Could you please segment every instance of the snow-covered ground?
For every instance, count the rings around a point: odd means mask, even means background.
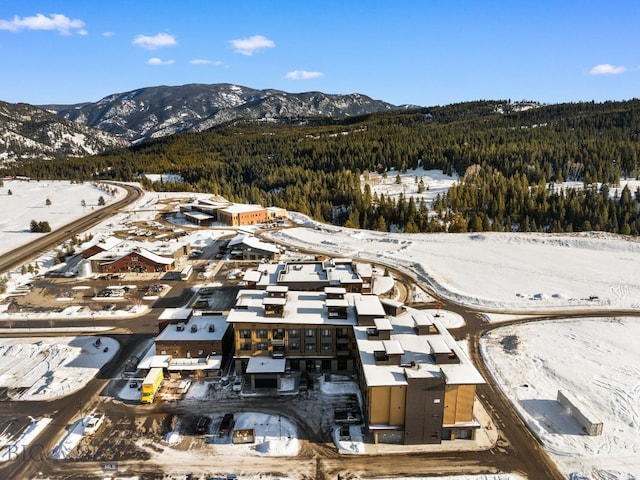
[[[357,258],[404,268],[443,297],[498,313],[486,313],[490,321],[509,320],[515,311],[523,316],[539,310],[640,309],[640,242],[634,238],[598,233],[557,235],[484,233],[480,234],[394,234],[353,230],[319,224],[290,211],[290,218],[312,228],[297,228],[274,231],[269,236],[280,243],[327,252],[336,256]],[[626,480],[640,477],[639,447],[640,359],[637,355],[638,319],[604,319],[540,323],[510,328],[508,332],[496,331],[482,343],[484,354],[515,405],[530,422],[567,477],[575,480],[604,478]],[[585,436],[555,401],[557,389],[566,389],[586,403],[604,422],[603,435],[596,437]],[[152,220],[160,200],[179,197],[174,193],[150,193],[124,213],[96,230],[109,231],[122,227],[128,220]],[[511,336],[517,337],[517,355],[510,354],[499,339]],[[517,476],[462,476],[461,479],[496,480]],[[263,438],[275,449],[279,448],[272,432]],[[358,445],[352,442],[339,448],[357,453]],[[204,245],[211,234],[201,230]],[[511,338],[505,343],[511,347],[515,339]],[[194,194],[183,194],[184,199]]]
[[[42,431],[51,422],[52,418],[43,418],[38,420],[34,419],[21,434],[17,439],[13,439],[2,434],[0,434],[0,443],[3,447],[0,451],[0,463],[21,458],[25,455],[29,446]]]
[[[637,347],[637,341],[640,337],[640,318],[620,319],[601,318],[534,323],[499,328],[481,341],[481,351],[496,379],[521,415],[567,477],[575,480],[590,479],[640,479],[640,351]],[[579,424],[557,401],[558,389],[567,392],[584,404],[603,425],[602,435],[587,436]]]
[[[321,250],[336,256],[363,259],[374,263],[399,267],[414,273],[415,277],[443,297],[464,304],[489,310],[520,311],[527,314],[535,310],[583,308],[639,309],[640,305],[640,243],[636,238],[599,233],[566,234],[482,233],[460,234],[396,234],[348,229],[330,226],[322,229],[294,228],[269,232],[268,236],[275,241],[303,249]],[[311,222],[300,215],[290,214],[292,218],[307,225]]]
[[[46,221],[54,231],[70,222],[89,214],[93,210],[101,208],[98,203],[101,196],[107,204],[124,195],[124,190],[116,188],[113,196],[110,190],[115,188],[111,185],[87,183],[71,183],[67,181],[39,181],[3,180],[4,186],[0,187],[0,209],[2,213],[0,220],[0,254],[16,248],[36,238],[40,234],[30,233],[30,222],[35,219],[37,222]],[[48,198],[51,205],[46,205]]]
[[[33,401],[50,400],[54,398],[67,395],[85,386],[88,381],[93,378],[100,368],[113,358],[119,348],[119,344],[114,338],[83,336],[82,337],[0,338],[0,387],[8,387],[8,395],[15,400],[29,400]]]
[[[439,170],[425,170],[421,168],[403,171],[390,170],[386,175],[371,172],[366,175],[361,175],[361,184],[370,186],[372,194],[385,195],[385,197],[397,199],[401,193],[407,201],[411,196],[417,204],[423,200],[429,208],[438,194],[442,195],[455,183],[460,179],[456,175],[450,176],[443,173]]]

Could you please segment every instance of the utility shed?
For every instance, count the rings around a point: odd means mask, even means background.
[[[572,416],[576,419],[586,433],[591,436],[596,436],[602,434],[603,424],[588,407],[570,393],[566,391],[558,390],[557,399],[558,403],[567,409]]]

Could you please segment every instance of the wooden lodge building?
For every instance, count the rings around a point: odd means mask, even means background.
[[[83,262],[89,262],[91,273],[156,273],[174,270],[187,259],[191,251],[190,244],[176,244],[170,242],[169,246],[155,251],[151,251],[135,242],[125,241],[114,241],[97,242],[85,248],[82,252]]]

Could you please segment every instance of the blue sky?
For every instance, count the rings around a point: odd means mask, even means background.
[[[36,104],[94,102],[107,95],[149,86],[195,83],[233,83],[258,89],[273,88],[291,92],[360,93],[395,104],[438,105],[481,99],[535,100],[546,103],[617,100],[640,97],[640,0],[529,1],[361,0],[288,1],[138,0],[83,1],[79,0],[0,0],[0,100]]]

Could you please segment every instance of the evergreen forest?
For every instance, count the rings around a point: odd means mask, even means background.
[[[604,231],[632,235],[640,235],[639,192],[620,187],[620,180],[640,177],[640,99],[620,102],[542,105],[531,102],[480,101],[437,107],[393,111],[340,120],[322,119],[290,119],[275,121],[236,120],[204,132],[172,135],[94,157],[23,161],[4,167],[3,175],[20,175],[41,179],[140,181],[148,190],[204,192],[221,195],[231,201],[277,206],[307,214],[318,220],[339,225],[384,231],[427,232],[533,231],[552,232]],[[371,172],[407,171],[419,167],[457,173],[461,180],[431,205],[402,196],[398,199],[372,194],[368,186],[361,185],[361,176]],[[173,174],[182,177],[183,182],[150,182],[143,173]],[[559,188],[558,183],[565,181],[579,182],[579,188]]]

